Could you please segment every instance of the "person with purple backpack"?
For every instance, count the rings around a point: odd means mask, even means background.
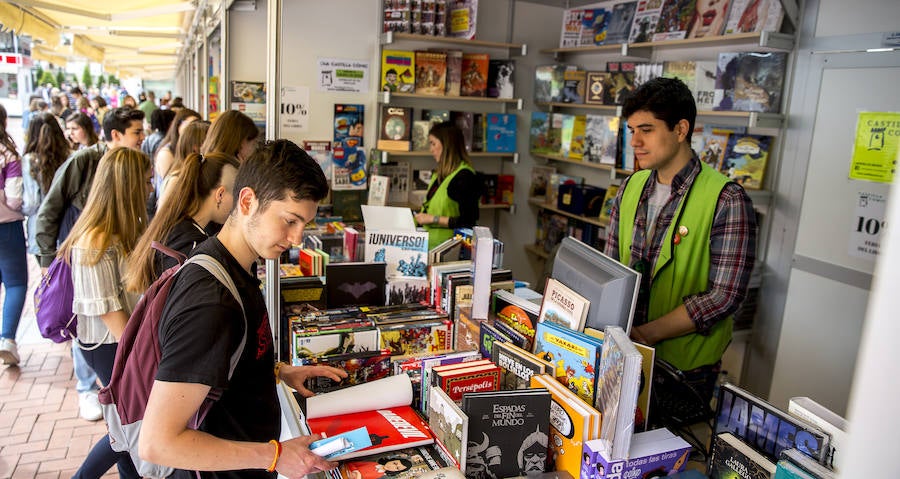
[[[303,386],[307,377],[324,376],[339,382],[347,373],[328,366],[293,366],[275,362],[275,345],[259,280],[250,272],[257,258],[276,259],[293,244],[300,242],[305,225],[315,217],[318,202],[328,193],[327,181],[320,167],[306,152],[288,140],[276,140],[260,148],[240,165],[233,187],[234,206],[220,232],[194,248],[192,258],[205,253],[220,263],[233,281],[240,298],[236,298],[224,283],[200,265],[186,264],[174,277],[160,318],[158,335],[161,357],[144,413],[139,439],[139,455],[142,460],[175,468],[172,479],[227,479],[249,478],[274,479],[279,473],[293,479],[337,466],[310,451],[309,444],[319,438],[317,434],[279,442],[281,413],[276,393],[276,382],[283,381],[307,396],[313,394]],[[188,426],[212,390],[223,391],[196,430]],[[229,361],[242,344],[241,354],[233,370]]]

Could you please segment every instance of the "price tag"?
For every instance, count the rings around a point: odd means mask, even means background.
[[[880,243],[881,235],[886,226],[885,222],[886,198],[883,194],[864,192],[858,192],[855,214],[852,221],[849,248],[849,254],[856,257],[865,258],[875,261],[880,251]]]
[[[304,86],[298,86],[294,87],[286,86],[281,88],[280,103],[280,137],[289,137],[293,134],[308,131],[309,127],[309,88]]]

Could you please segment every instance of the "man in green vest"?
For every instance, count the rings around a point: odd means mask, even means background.
[[[635,162],[641,169],[628,178],[620,189],[611,213],[606,250],[608,255],[639,271],[642,275],[631,335],[633,340],[655,347],[657,356],[684,372],[686,380],[706,399],[710,399],[720,370],[722,356],[731,339],[733,314],[745,297],[755,257],[757,231],[752,203],[742,187],[699,160],[690,147],[696,116],[696,106],[689,88],[678,79],[656,78],[644,84],[624,103],[623,116],[632,135],[630,144],[634,148]]]

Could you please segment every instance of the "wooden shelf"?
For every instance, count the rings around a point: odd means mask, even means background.
[[[588,217],[581,215],[576,215],[559,209],[547,204],[540,200],[533,199],[529,199],[529,203],[543,209],[587,223],[604,228],[608,225],[608,221],[602,221],[598,218]]]
[[[475,39],[467,39],[451,37],[445,37],[408,33],[390,32],[386,32],[381,35],[381,44],[386,45],[401,41],[418,41],[432,43],[440,43],[458,45],[467,45],[485,48],[491,48],[517,50],[524,56],[527,52],[527,46],[523,44],[487,41]]]
[[[421,99],[426,100],[464,102],[491,103],[496,104],[515,104],[517,109],[521,109],[523,100],[519,98],[499,98],[483,97],[461,96],[434,95],[411,93],[386,92],[380,92],[378,98],[380,103],[389,104],[396,98]]]
[[[511,205],[507,204],[483,204],[479,203],[479,209],[489,209],[506,210],[511,208]]]
[[[535,245],[531,244],[527,244],[523,246],[527,253],[531,254],[539,258],[544,260],[549,259],[549,254],[541,248]]]
[[[707,118],[726,121],[730,124],[737,126],[751,128],[770,128],[777,129],[781,128],[784,122],[784,115],[777,113],[747,112],[745,111],[719,111],[701,110],[697,112],[697,118]],[[622,105],[600,105],[577,103],[547,102],[540,102],[535,105],[551,108],[549,109],[557,108],[591,110],[600,110],[616,116],[622,116]]]
[[[614,167],[614,165],[594,163],[571,159],[559,155],[555,155],[536,153],[532,152],[531,156],[538,158],[542,158],[551,161],[573,164],[587,168],[609,171],[613,171],[619,174],[630,175],[633,171]]]
[[[428,151],[401,151],[379,150],[381,157],[381,163],[389,163],[390,157],[413,158],[431,158],[432,154]],[[519,162],[519,153],[491,152],[470,152],[469,155],[471,159],[491,158],[510,159],[516,164]]]
[[[552,109],[555,108],[572,108],[604,111],[612,115],[621,116],[622,106],[620,105],[604,105],[580,103],[547,102],[539,102],[535,105]]]

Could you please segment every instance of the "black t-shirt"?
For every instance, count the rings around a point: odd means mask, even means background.
[[[202,228],[190,218],[185,218],[174,226],[167,237],[165,243],[166,246],[180,252],[189,257],[194,248],[203,242],[209,237],[203,228]],[[177,260],[161,252],[157,251],[155,256],[156,266],[156,271],[161,275],[163,271],[178,264]]]
[[[159,331],[161,358],[156,380],[172,382],[197,383],[226,390],[211,409],[199,429],[221,438],[242,441],[265,442],[280,437],[280,410],[275,387],[273,338],[259,280],[243,269],[217,238],[211,238],[195,248],[193,254],[205,253],[220,261],[235,282],[246,311],[246,333],[240,306],[225,286],[199,265],[189,265],[179,272],[171,288],[161,320]],[[276,474],[258,470],[203,472],[201,477],[229,479],[248,478],[273,479]],[[246,334],[246,345],[231,380],[227,379],[230,359],[239,344],[241,334]],[[192,471],[176,471],[174,478],[195,478]]]

